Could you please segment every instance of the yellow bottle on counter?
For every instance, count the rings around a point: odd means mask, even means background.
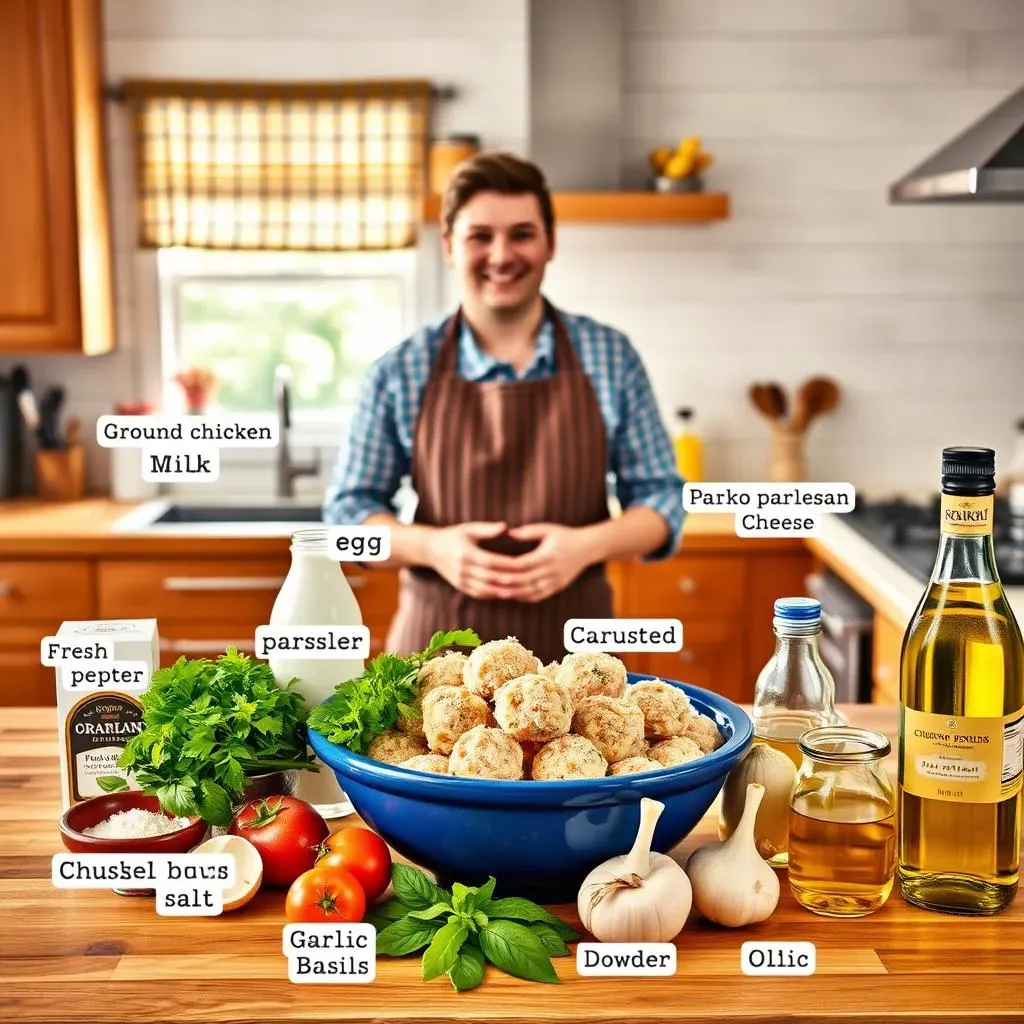
[[[682,421],[682,426],[680,431],[677,435],[674,443],[677,467],[680,474],[686,482],[699,482],[703,480],[703,449],[700,437],[691,431],[690,422],[693,416],[693,409],[688,407],[677,409],[677,415]]]

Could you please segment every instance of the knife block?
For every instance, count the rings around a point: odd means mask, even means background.
[[[36,475],[36,494],[39,499],[51,501],[71,501],[80,500],[85,494],[86,467],[84,446],[80,444],[73,444],[61,449],[40,449],[36,451],[35,463]]]

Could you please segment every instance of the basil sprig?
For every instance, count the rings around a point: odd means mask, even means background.
[[[450,892],[439,887],[417,869],[396,863],[391,871],[395,898],[373,908],[364,919],[377,928],[377,954],[398,957],[422,950],[422,978],[426,982],[445,974],[458,992],[475,988],[483,981],[485,961],[508,974],[528,981],[557,984],[559,980],[550,958],[571,955],[566,942],[578,939],[579,935],[555,915],[527,899],[512,897],[493,899],[496,882],[492,876],[483,886],[472,888],[455,882]]]

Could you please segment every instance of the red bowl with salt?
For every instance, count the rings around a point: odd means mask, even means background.
[[[136,808],[164,815],[157,798],[138,791],[129,791],[100,795],[73,805],[62,815],[59,824],[62,841],[69,851],[79,853],[186,853],[201,842],[206,832],[207,824],[201,817],[190,817],[188,826],[163,835],[131,838],[108,838],[86,835],[83,831],[98,824],[118,812]]]

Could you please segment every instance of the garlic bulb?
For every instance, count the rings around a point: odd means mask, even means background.
[[[728,775],[722,791],[719,837],[724,840],[734,833],[742,816],[747,795],[747,786],[753,782],[763,786],[765,791],[754,825],[754,841],[758,854],[767,861],[788,849],[789,815],[791,797],[796,777],[796,767],[789,757],[766,744],[758,743],[751,747]]]
[[[640,823],[635,842],[629,854],[610,859],[593,870],[584,881],[578,896],[578,912],[584,927],[601,942],[663,942],[671,940],[681,931],[691,908],[691,887],[684,871],[670,856],[650,851],[655,827],[665,804],[643,797],[640,807]]]
[[[778,903],[780,892],[779,881],[774,871],[759,855],[754,844],[754,822],[766,788],[757,783],[749,783],[746,788],[746,799],[742,815],[734,832],[727,841],[701,847],[690,856],[686,869],[692,888],[694,905],[707,920],[729,927],[739,927],[764,920],[771,915]]]

